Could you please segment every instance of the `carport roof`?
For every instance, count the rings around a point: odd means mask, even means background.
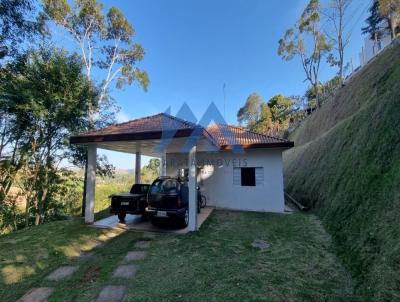
[[[161,139],[168,131],[173,138],[185,137],[189,137],[193,135],[199,135],[207,138],[216,146],[221,149],[230,149],[235,145],[240,145],[244,148],[272,148],[277,147],[286,148],[290,148],[294,146],[293,142],[287,140],[253,132],[243,128],[235,126],[223,124],[214,124],[205,128],[201,126],[165,113],[161,113],[155,115],[141,118],[122,123],[116,124],[97,130],[90,131],[70,138],[70,144],[80,144],[125,141],[135,141]]]

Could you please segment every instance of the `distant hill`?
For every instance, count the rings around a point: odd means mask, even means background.
[[[352,273],[356,282],[355,295],[359,301],[400,301],[400,134],[400,41],[397,40],[349,80],[334,98],[330,100],[304,122],[291,136],[295,143],[296,147],[284,153],[284,170],[286,191],[305,204],[309,205],[320,217],[337,244],[339,254]]]

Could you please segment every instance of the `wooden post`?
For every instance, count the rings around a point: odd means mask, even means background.
[[[85,217],[85,223],[90,224],[94,223],[94,215],[95,195],[95,191],[96,169],[96,162],[97,150],[96,145],[88,145],[88,156],[87,160],[86,181],[86,194]]]

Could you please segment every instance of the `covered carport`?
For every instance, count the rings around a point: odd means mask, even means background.
[[[184,120],[183,120],[164,113],[110,126],[105,128],[84,133],[70,138],[70,144],[83,145],[87,147],[88,157],[86,176],[86,193],[85,222],[89,224],[94,223],[94,216],[96,185],[96,164],[97,150],[102,149],[135,154],[136,159],[135,170],[135,182],[140,184],[141,156],[143,155],[161,158],[161,176],[166,176],[166,158],[168,153],[185,153],[188,159],[189,215],[188,231],[194,231],[198,229],[197,214],[197,194],[196,189],[197,183],[196,154],[200,151],[208,151],[213,148],[211,140],[206,138],[207,136],[202,127]]]

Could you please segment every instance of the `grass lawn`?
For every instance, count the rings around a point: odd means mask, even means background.
[[[57,222],[18,232],[0,238],[1,279],[0,288],[0,301],[13,301],[19,298],[32,287],[45,286],[55,287],[55,291],[50,297],[49,301],[93,301],[103,286],[110,284],[126,284],[129,288],[125,301],[177,301],[232,300],[236,301],[251,300],[278,301],[348,301],[352,299],[352,281],[334,254],[330,239],[314,216],[298,213],[290,215],[220,211],[214,211],[198,233],[186,235],[160,234],[153,240],[145,260],[140,261],[140,268],[134,280],[112,279],[112,273],[128,251],[133,250],[133,243],[144,236],[140,232],[124,232],[111,239],[103,246],[96,249],[94,255],[85,262],[79,263],[79,269],[70,279],[57,283],[43,280],[48,273],[62,264],[76,263],[71,257],[79,253],[80,249],[90,249],[95,240],[105,240],[111,236],[110,231],[91,228],[81,225],[79,221]],[[273,244],[268,251],[260,251],[250,246],[253,239],[263,239]]]

